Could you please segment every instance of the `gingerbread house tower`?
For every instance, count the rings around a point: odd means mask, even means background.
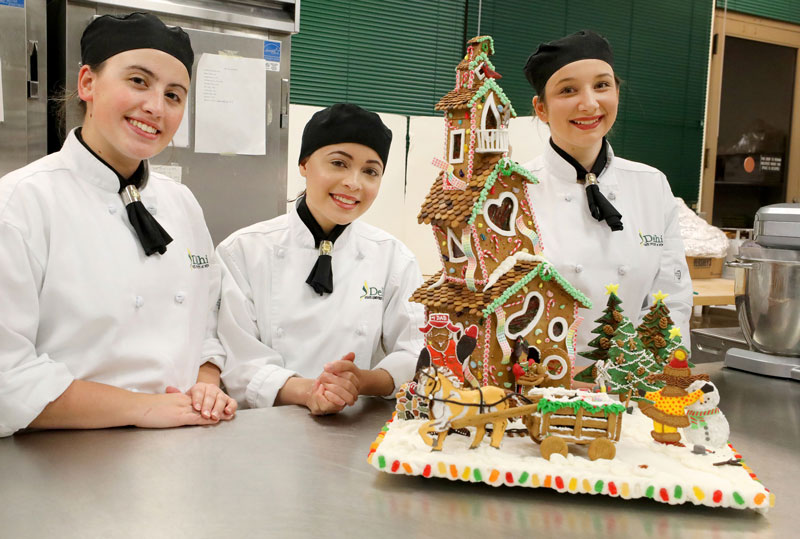
[[[523,361],[527,368],[529,358],[545,364],[550,374],[549,385],[568,385],[575,354],[574,336],[580,320],[577,309],[591,306],[590,300],[566,281],[543,256],[544,246],[529,201],[535,194],[531,189],[538,181],[532,174],[508,157],[508,122],[517,114],[496,80],[500,78],[489,58],[494,52],[493,39],[487,35],[468,40],[466,55],[456,68],[456,85],[434,107],[444,112],[445,136],[444,155],[433,159],[433,164],[441,169],[418,215],[418,222],[431,225],[440,252],[443,270],[413,293],[411,300],[425,305],[428,313],[448,313],[455,324],[465,328],[475,323],[479,328],[478,343],[467,362],[470,369],[481,384],[513,388],[516,382],[512,370],[514,361]],[[522,338],[528,344],[528,354],[515,354],[511,351]]]

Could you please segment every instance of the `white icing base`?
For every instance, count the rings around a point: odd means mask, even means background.
[[[386,472],[485,483],[495,486],[506,485],[532,487],[548,486],[560,492],[602,494],[629,499],[647,497],[648,488],[653,487],[651,497],[657,501],[674,505],[688,502],[713,507],[751,508],[765,513],[774,503],[774,499],[761,483],[753,479],[745,467],[713,464],[734,458],[735,452],[728,446],[704,455],[693,454],[691,446],[681,448],[657,443],[651,438],[652,422],[635,407],[632,414],[623,413],[621,440],[616,443],[616,457],[612,460],[601,459],[590,461],[587,455],[587,446],[570,444],[568,456],[552,455],[549,461],[541,457],[539,446],[528,437],[504,437],[500,450],[490,447],[488,437],[474,450],[468,449],[471,439],[453,433],[445,439],[442,452],[434,452],[420,438],[418,430],[425,420],[393,420],[387,424],[388,430],[380,435],[368,460],[375,468]],[[763,494],[761,504],[754,502],[759,494]],[[512,422],[507,428],[517,428],[522,425]],[[718,502],[714,499],[716,491],[722,494]],[[597,482],[602,480],[600,492],[596,492]],[[742,503],[736,501],[734,491],[740,496]],[[555,477],[559,477],[563,483],[560,488]]]

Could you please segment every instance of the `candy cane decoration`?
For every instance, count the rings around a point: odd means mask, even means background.
[[[477,281],[481,284],[485,284],[489,274],[486,268],[484,259],[483,255],[484,253],[481,247],[477,231],[477,228],[473,226],[472,234],[475,242],[477,252],[477,256],[484,279],[483,281]]]
[[[549,321],[550,319],[550,310],[553,305],[555,305],[555,299],[552,298],[547,301],[546,306],[546,320]]]
[[[499,241],[497,237],[493,232],[490,237],[490,238],[493,243],[495,247],[495,251],[499,253]]]
[[[536,232],[528,228],[525,224],[523,215],[519,215],[516,220],[517,229],[526,237],[531,241],[532,246],[534,254],[540,254],[541,250],[539,236]]]
[[[511,238],[508,238],[509,243],[513,243],[515,247],[511,250],[510,255],[514,255],[522,246],[522,242],[519,238],[513,237],[509,237]]]
[[[489,356],[491,341],[490,343],[491,335],[491,318],[487,316],[486,320],[484,332],[483,368],[483,374],[482,381],[484,386],[489,384],[490,365]]]
[[[486,255],[492,259],[495,263],[499,263],[498,259],[490,251],[486,250],[488,251],[483,251],[485,255]]]
[[[473,169],[473,162],[476,133],[476,125],[477,105],[474,103],[471,108],[470,119],[470,135],[469,152],[468,161],[467,180],[472,179]]]
[[[501,364],[507,364],[510,362],[510,358],[512,351],[505,334],[505,326],[506,322],[505,313],[501,306],[498,306],[495,312],[498,322],[495,334],[499,345],[503,353]]]
[[[527,196],[523,197],[520,197],[520,209],[521,207],[523,213],[529,217],[531,217],[531,215],[530,211],[527,206],[528,206],[528,204],[526,200]]]

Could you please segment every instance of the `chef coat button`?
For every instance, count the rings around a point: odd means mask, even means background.
[[[363,336],[364,334],[365,333],[363,328],[362,327],[358,327],[356,330],[356,334],[360,336]]]
[[[111,215],[115,214],[117,210],[116,206],[109,204],[108,206],[108,210]]]
[[[584,268],[581,264],[577,264],[576,266],[575,264],[574,271],[577,273],[581,273],[584,269]]]
[[[357,254],[356,258],[359,260],[361,260],[365,258],[365,254],[359,251]]]
[[[284,332],[284,330],[280,327],[276,329],[276,335],[279,339],[280,338],[283,336]]]
[[[566,200],[564,201],[570,202],[572,199],[572,195],[570,194],[566,194],[564,198]]]
[[[283,258],[284,254],[284,250],[280,248],[276,249],[275,253],[278,258]]]
[[[608,195],[608,199],[611,200],[615,200],[616,196],[617,195],[613,192],[610,192]]]
[[[182,292],[177,292],[174,299],[176,303],[181,304],[184,302],[185,298],[185,294]]]
[[[135,298],[135,303],[134,301],[135,306],[137,309],[142,307],[144,303],[144,300],[142,296],[138,296],[138,294]]]
[[[628,271],[628,266],[623,265],[618,268],[618,274],[621,275],[625,275]]]

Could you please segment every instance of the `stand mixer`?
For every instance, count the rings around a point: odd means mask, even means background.
[[[786,204],[763,206],[755,215],[753,240],[742,245],[737,260],[726,265],[735,269],[735,301],[741,329],[749,349],[734,346],[726,351],[724,366],[765,375],[800,380],[800,204]]]

